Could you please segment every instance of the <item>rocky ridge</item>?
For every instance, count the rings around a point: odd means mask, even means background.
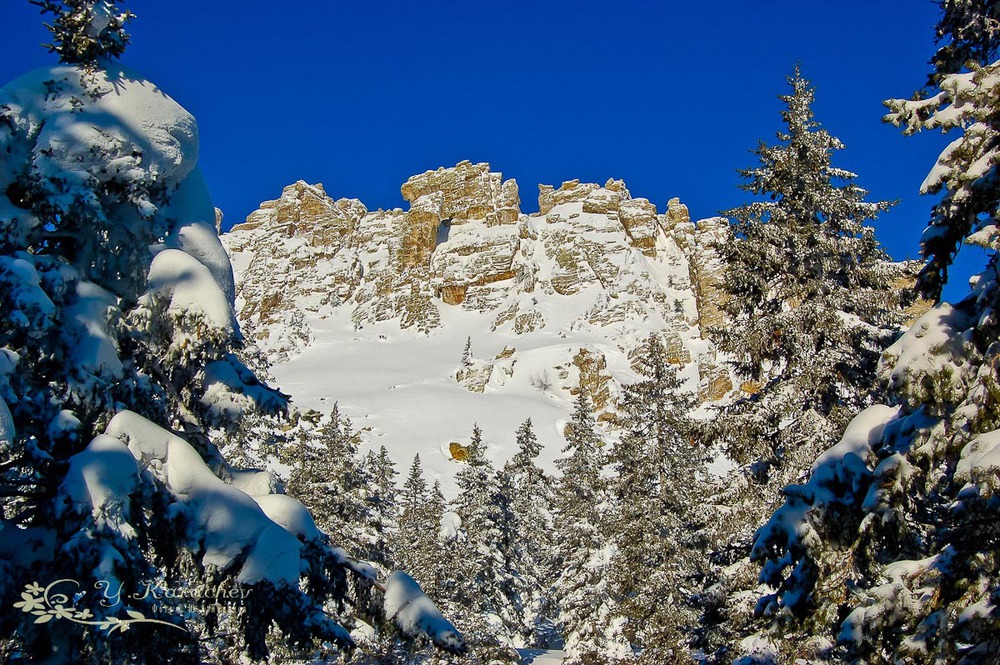
[[[575,330],[602,331],[626,356],[633,355],[646,330],[662,330],[672,361],[682,368],[694,364],[691,386],[705,398],[718,398],[732,387],[704,339],[708,327],[721,322],[720,266],[710,243],[726,231],[726,221],[716,218],[692,223],[685,205],[672,198],[662,215],[648,199],[633,198],[623,181],[611,179],[602,185],[569,181],[558,187],[539,185],[539,213],[522,214],[517,184],[481,164],[466,162],[411,177],[400,189],[410,210],[370,211],[357,199],[332,199],[321,186],[298,182],[285,187],[278,199],[266,202],[223,237],[238,276],[237,299],[239,318],[272,359],[280,363],[311,344],[313,322],[348,310],[355,329],[386,322],[430,334],[445,325],[442,314],[454,309],[488,318],[490,329],[520,336],[548,331],[571,339]],[[550,368],[550,379],[571,392],[582,384],[600,408],[612,408],[611,376],[594,368],[606,362],[602,353],[581,346],[561,365]],[[481,392],[515,372],[517,349],[457,370],[454,377],[470,390]]]

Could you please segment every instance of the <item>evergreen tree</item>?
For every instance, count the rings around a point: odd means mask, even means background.
[[[397,528],[398,514],[397,496],[398,492],[394,479],[398,474],[384,444],[377,455],[371,450],[365,458],[364,465],[365,476],[369,479],[366,498],[371,522],[371,531],[375,539],[372,550],[375,554],[374,562],[388,569],[394,567],[395,556],[393,550],[393,539]]]
[[[607,509],[607,489],[602,474],[605,463],[602,440],[596,431],[592,409],[584,391],[580,390],[576,399],[573,416],[565,435],[567,443],[562,452],[570,454],[555,462],[562,474],[556,486],[554,505],[555,570],[561,571],[554,585],[553,594],[559,610],[559,625],[564,639],[568,665],[598,665],[622,659],[631,654],[631,650],[615,618],[616,608],[612,598],[607,573],[608,548],[603,532]]]
[[[455,475],[459,493],[452,505],[461,520],[462,538],[458,541],[457,580],[454,602],[465,610],[464,627],[472,649],[483,659],[516,660],[517,656],[510,641],[518,623],[518,614],[511,602],[510,591],[514,585],[512,578],[516,572],[505,569],[505,537],[509,534],[507,497],[503,494],[497,473],[487,456],[480,428],[476,425],[473,430],[464,467]]]
[[[762,198],[728,212],[734,219],[731,238],[718,247],[726,266],[725,280],[727,327],[711,331],[714,339],[732,359],[732,367],[743,382],[743,393],[720,409],[719,417],[704,426],[705,437],[722,443],[741,467],[730,479],[726,498],[711,502],[708,535],[712,566],[697,600],[703,614],[697,637],[698,645],[727,663],[727,648],[755,630],[751,602],[757,582],[747,561],[755,530],[780,501],[780,489],[807,476],[813,458],[832,444],[856,412],[872,403],[878,390],[877,365],[884,349],[894,339],[903,320],[904,295],[893,285],[908,275],[909,267],[890,263],[867,223],[891,206],[886,202],[865,202],[866,191],[855,183],[856,175],[833,165],[832,156],[844,146],[813,118],[814,91],[797,69],[788,80],[792,93],[782,96],[785,127],[774,146],[761,143],[755,151],[760,165],[743,171],[743,190]]]
[[[994,0],[936,0],[942,12],[935,29],[935,41],[940,46],[930,62],[934,69],[929,78],[929,84],[936,87],[946,75],[967,71],[968,63],[983,65],[994,61],[1000,48],[1000,4]]]
[[[741,172],[747,182],[740,187],[753,195],[766,197],[727,212],[734,218],[731,239],[717,246],[726,264],[725,284],[728,324],[712,334],[752,393],[724,408],[716,434],[727,443],[731,457],[745,464],[756,463],[760,472],[782,467],[794,477],[807,459],[830,443],[854,412],[871,402],[875,384],[875,367],[882,350],[898,332],[903,315],[893,282],[904,274],[901,267],[890,264],[866,222],[890,207],[890,203],[863,201],[867,192],[854,183],[856,175],[832,165],[831,156],[844,145],[815,122],[811,108],[815,92],[797,69],[788,80],[792,93],[781,97],[786,131],[778,134],[777,145],[760,144],[755,151],[761,165]]]
[[[396,558],[401,567],[412,572],[415,579],[429,590],[434,588],[426,574],[430,568],[428,559],[434,556],[440,523],[431,521],[436,517],[428,511],[430,496],[423,473],[419,453],[413,459],[408,476],[399,495],[399,511],[398,532],[396,538]]]
[[[786,487],[784,503],[758,533],[751,556],[763,563],[762,578],[773,590],[760,599],[757,611],[787,625],[791,614],[801,635],[833,636],[837,643],[811,636],[796,641],[795,657],[839,662],[992,664],[1000,650],[1000,538],[996,475],[1000,416],[1000,383],[997,371],[997,195],[996,122],[1000,63],[962,62],[965,58],[995,57],[997,3],[947,2],[938,30],[956,49],[939,51],[933,62],[938,93],[932,97],[889,101],[890,119],[913,132],[932,127],[959,131],[962,135],[947,147],[923,185],[926,192],[944,192],[921,239],[926,263],[919,283],[926,293],[938,298],[954,253],[961,242],[981,243],[989,252],[988,268],[974,280],[973,291],[956,305],[942,304],[923,315],[885,354],[881,375],[889,386],[888,405],[871,406],[852,421],[839,443],[815,459],[807,483]]]
[[[440,602],[442,607],[451,609],[447,601],[456,596],[457,581],[454,560],[457,555],[456,534],[445,533],[444,526],[447,504],[439,481],[435,480],[431,488],[426,508],[428,531],[434,537],[427,539],[425,562],[423,572],[427,581],[428,592],[436,602]]]
[[[607,531],[615,546],[609,577],[628,639],[639,653],[639,662],[653,664],[682,661],[688,651],[688,631],[696,622],[692,600],[703,545],[696,538],[701,462],[686,414],[695,405],[691,395],[683,392],[674,368],[669,365],[660,338],[651,334],[637,360],[643,380],[625,386],[620,406],[622,437],[609,456],[616,474],[609,488],[614,502]]]
[[[455,597],[455,578],[453,562],[455,554],[455,534],[444,534],[445,513],[449,504],[444,498],[440,481],[435,480],[431,488],[430,496],[427,502],[427,518],[428,532],[435,537],[427,539],[427,553],[423,570],[427,580],[427,587],[435,600],[445,603],[446,599]]]
[[[554,623],[553,609],[548,597],[549,578],[553,573],[551,557],[552,541],[552,519],[550,509],[553,499],[551,481],[535,463],[541,449],[529,418],[516,431],[517,452],[505,466],[502,473],[510,495],[511,527],[512,535],[505,549],[508,553],[508,568],[518,572],[516,596],[522,609],[523,621],[522,637],[530,644],[545,646],[553,639]]]
[[[29,0],[30,3],[41,8],[42,13],[50,13],[55,17],[52,23],[45,25],[53,35],[53,44],[47,45],[50,50],[58,54],[62,62],[93,67],[103,58],[120,58],[130,41],[130,36],[125,30],[126,24],[136,17],[130,11],[118,9],[118,0]]]
[[[472,357],[471,336],[467,338],[466,344],[464,348],[461,361],[463,366],[467,367],[471,366],[472,362]]]
[[[291,453],[293,468],[287,483],[287,492],[312,510],[318,527],[331,537],[333,542],[347,550],[353,556],[371,561],[385,560],[385,551],[379,551],[380,539],[374,528],[375,520],[374,510],[368,499],[369,487],[374,484],[358,453],[359,436],[352,428],[350,420],[340,415],[339,405],[335,404],[330,414],[316,430],[302,435]]]
[[[267,659],[269,642],[295,653],[350,648],[354,642],[336,613],[347,602],[349,579],[368,587],[370,568],[347,560],[331,546],[300,503],[280,493],[271,473],[233,468],[219,450],[219,431],[232,431],[245,415],[287,413],[287,397],[265,385],[238,356],[243,339],[235,319],[232,268],[215,230],[215,212],[197,164],[196,120],[152,83],[124,72],[105,57],[120,54],[125,19],[111,1],[67,3],[55,24],[61,57],[73,64],[35,71],[0,89],[0,331],[0,604],[20,610],[0,614],[0,659],[84,663],[241,661]],[[430,637],[455,652],[463,650],[458,636],[397,624],[411,635]],[[125,591],[118,605],[102,602],[96,583]],[[168,595],[137,597],[146,581],[177,591]],[[162,630],[126,629],[156,615]]]
[[[922,257],[927,261],[919,275],[918,286],[925,297],[938,300],[948,276],[948,269],[961,246],[966,242],[983,247],[987,253],[987,275],[997,267],[997,248],[996,213],[1000,198],[995,166],[1000,133],[1000,122],[996,115],[997,73],[1000,63],[991,61],[1000,46],[1000,3],[984,1],[950,0],[942,4],[944,13],[937,27],[938,40],[945,43],[932,60],[935,67],[932,94],[921,92],[912,100],[895,99],[884,102],[891,112],[883,119],[904,128],[904,133],[911,134],[927,129],[959,132],[960,136],[941,153],[935,167],[921,186],[921,194],[944,194],[932,209],[930,222],[920,239]],[[996,294],[991,292],[987,297],[996,303]],[[985,284],[980,284],[981,297]]]

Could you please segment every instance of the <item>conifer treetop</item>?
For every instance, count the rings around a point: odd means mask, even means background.
[[[28,0],[32,4],[39,7],[42,14],[51,14],[55,17],[51,24],[45,24],[53,36],[53,43],[44,45],[51,51],[58,54],[61,61],[68,64],[95,65],[102,59],[120,57],[130,42],[130,36],[124,27],[136,16],[130,11],[119,8],[120,0]]]
[[[967,70],[970,63],[984,64],[995,60],[1000,50],[1000,4],[994,0],[936,0],[942,14],[935,28],[935,42],[940,46],[930,62],[934,69],[927,81],[932,85],[938,85],[944,76]]]

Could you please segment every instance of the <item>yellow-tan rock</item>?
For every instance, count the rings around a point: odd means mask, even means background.
[[[607,361],[605,356],[591,349],[581,348],[572,360],[572,364],[578,369],[579,375],[578,387],[571,389],[571,394],[576,395],[581,389],[589,399],[595,413],[600,414],[612,406],[611,376],[607,371]]]
[[[468,459],[468,448],[469,447],[457,442],[449,442],[449,451],[452,459],[456,461],[463,462]]]
[[[701,388],[699,397],[702,402],[722,400],[733,388],[732,378],[727,368],[709,361],[704,361],[699,365],[700,383]]]
[[[659,228],[656,206],[644,198],[629,198],[619,203],[619,218],[632,245],[648,256],[655,256],[656,239]]]
[[[501,173],[491,171],[488,163],[473,164],[465,160],[454,167],[442,168],[411,177],[401,188],[402,198],[414,205],[420,199],[431,194],[441,194],[436,211],[440,220],[447,219],[454,223],[471,220],[482,220],[489,226],[516,224],[520,215],[520,202],[516,180],[503,181]]]
[[[406,215],[405,230],[400,246],[399,257],[399,264],[404,267],[426,266],[435,248],[439,229],[442,222],[441,210],[443,205],[444,195],[440,192],[430,192],[419,197],[413,201],[410,209]]]

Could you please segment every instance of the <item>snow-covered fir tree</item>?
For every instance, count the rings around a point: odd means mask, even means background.
[[[904,128],[904,133],[911,134],[927,129],[946,131],[958,130],[962,135],[941,154],[935,167],[920,186],[923,194],[944,193],[932,210],[930,223],[920,238],[921,253],[926,262],[919,275],[918,286],[928,298],[938,300],[948,276],[948,268],[965,241],[989,247],[995,240],[989,231],[1000,197],[992,175],[992,162],[996,154],[998,123],[990,114],[995,107],[996,69],[992,61],[1000,47],[1000,10],[996,3],[956,0],[943,4],[944,13],[937,27],[937,39],[944,44],[932,60],[935,70],[931,80],[937,84],[931,94],[917,94],[915,100],[890,100],[885,103],[891,111],[885,119]],[[995,258],[995,251],[991,251],[991,266]]]
[[[382,445],[377,455],[373,450],[364,457],[363,468],[368,481],[366,496],[372,542],[373,562],[387,568],[393,567],[395,559],[393,548],[393,541],[397,530],[398,512],[397,496],[398,492],[395,479],[398,473],[386,447]]]
[[[472,352],[471,337],[467,337],[467,340],[463,352],[462,356],[461,361],[463,367],[469,367],[472,363]]]
[[[697,600],[703,614],[698,631],[697,646],[724,663],[732,643],[753,633],[755,574],[747,559],[756,529],[779,503],[781,487],[804,478],[815,456],[834,443],[852,416],[872,402],[879,389],[875,370],[883,349],[897,336],[904,318],[905,286],[911,268],[889,262],[868,223],[892,204],[865,201],[866,191],[855,183],[856,175],[833,165],[832,158],[844,146],[813,119],[814,90],[797,69],[788,80],[792,93],[781,96],[785,127],[775,145],[759,144],[755,152],[761,164],[741,172],[747,182],[740,187],[761,198],[728,212],[734,218],[731,237],[717,248],[724,257],[727,325],[711,332],[743,382],[740,395],[723,406],[702,429],[702,436],[723,444],[740,466],[708,505],[712,515],[707,524],[711,568]]]
[[[112,0],[29,0],[30,3],[41,8],[42,13],[53,14],[53,22],[47,25],[53,36],[53,43],[48,46],[50,50],[58,54],[62,62],[92,67],[103,59],[121,57],[130,41],[130,36],[124,27],[135,17],[129,10],[117,7],[122,3]]]
[[[606,531],[615,548],[607,576],[618,605],[615,613],[624,620],[623,630],[638,654],[637,662],[653,664],[684,661],[690,649],[688,632],[696,622],[693,600],[703,547],[698,538],[699,487],[705,482],[699,478],[703,464],[687,415],[695,403],[692,396],[684,392],[658,335],[650,335],[636,360],[640,381],[624,386],[619,408],[622,436],[609,455],[615,475],[610,482],[612,506]]]
[[[378,489],[369,468],[359,454],[360,437],[348,419],[340,414],[339,405],[335,404],[331,412],[313,429],[300,431],[294,444],[288,447],[283,457],[293,466],[286,482],[287,493],[300,501],[313,513],[318,527],[352,556],[375,562],[388,562],[385,539],[379,528],[380,517],[372,500],[373,491]]]
[[[416,569],[424,576],[429,595],[443,607],[450,609],[447,600],[455,597],[457,584],[455,568],[452,564],[457,547],[457,533],[452,529],[446,529],[445,525],[448,505],[446,501],[439,481],[435,480],[431,488],[426,508],[426,522],[430,533],[435,538],[428,538],[424,565]]]
[[[517,660],[517,654],[513,647],[512,638],[520,624],[520,610],[513,595],[516,572],[506,568],[509,558],[505,549],[510,533],[510,515],[507,505],[509,497],[505,496],[496,471],[486,454],[486,447],[477,424],[473,429],[464,467],[455,474],[459,492],[451,507],[461,520],[460,536],[456,544],[456,586],[452,600],[463,612],[456,619],[468,638],[471,648],[484,662]]]
[[[965,65],[939,55],[932,78],[939,90],[930,97],[889,101],[890,119],[910,132],[940,128],[960,134],[940,156],[922,188],[925,193],[941,193],[921,242],[927,263],[920,284],[929,295],[939,295],[957,244],[971,242],[987,248],[988,264],[966,297],[955,305],[941,304],[920,317],[903,337],[886,351],[879,373],[889,386],[888,404],[871,406],[852,421],[839,442],[816,459],[807,483],[787,487],[785,502],[757,535],[752,555],[764,563],[762,578],[774,588],[758,605],[787,636],[795,628],[811,636],[793,643],[773,641],[768,650],[821,662],[994,664],[1000,649],[1000,518],[997,476],[1000,465],[1000,393],[997,373],[998,331],[995,312],[1000,292],[996,267],[998,194],[996,148],[1000,63],[970,62],[970,71],[950,71]],[[996,3],[948,3],[938,30],[939,41],[987,45],[966,53],[995,56]],[[954,23],[953,9],[982,13],[976,20]],[[991,34],[951,33],[958,26],[979,26]]]
[[[553,546],[551,506],[553,499],[552,481],[537,465],[536,460],[542,450],[529,418],[516,431],[516,443],[518,451],[504,467],[501,474],[510,496],[511,530],[513,537],[505,547],[509,560],[508,567],[518,572],[516,594],[523,613],[522,639],[528,644],[545,646],[554,639],[554,610],[549,595],[550,580],[553,573],[551,551]]]
[[[565,435],[567,443],[562,452],[569,454],[555,462],[562,474],[557,483],[554,502],[553,528],[555,544],[553,555],[559,575],[554,584],[553,595],[559,611],[558,619],[568,665],[599,665],[618,661],[631,655],[633,651],[623,633],[623,622],[617,615],[607,573],[611,552],[603,530],[608,510],[606,481],[601,474],[607,462],[603,442],[596,429],[592,408],[584,390],[579,390],[573,414]]]
[[[903,276],[903,268],[890,263],[867,223],[892,205],[886,202],[865,202],[866,191],[855,183],[855,174],[832,165],[832,155],[844,145],[819,125],[813,114],[814,89],[797,69],[788,79],[792,93],[780,96],[786,107],[780,112],[786,127],[774,145],[760,143],[754,152],[761,164],[741,172],[746,181],[740,188],[760,198],[733,210],[732,237],[717,247],[725,261],[726,325],[713,331],[714,338],[727,354],[749,393],[723,409],[716,434],[727,444],[731,456],[743,464],[755,463],[762,473],[776,467],[783,479],[795,479],[781,473],[782,467],[800,473],[799,451],[805,449],[805,460],[830,444],[852,415],[871,402],[875,382],[874,371],[882,349],[896,336],[903,319],[899,290],[893,284]]]
[[[441,514],[431,502],[431,495],[424,477],[419,454],[414,457],[408,475],[398,496],[399,513],[398,528],[394,541],[399,563],[403,568],[412,571],[414,578],[429,590],[433,589],[435,585],[429,574],[432,570],[434,559],[439,555],[440,549],[438,545]]]
[[[939,47],[929,63],[934,67],[928,79],[930,86],[937,86],[945,76],[967,70],[969,63],[984,65],[996,59],[1000,45],[1000,4],[992,0],[935,0],[942,12],[935,29],[935,40]]]
[[[351,561],[330,545],[300,502],[278,493],[272,474],[235,468],[219,453],[217,432],[252,413],[279,414],[288,409],[287,398],[262,383],[236,354],[243,340],[233,314],[234,287],[231,266],[215,230],[215,211],[197,164],[197,125],[193,117],[153,84],[113,61],[127,42],[121,27],[126,19],[113,1],[57,3],[53,30],[64,64],[29,73],[0,89],[0,400],[0,600],[18,611],[2,613],[0,652],[5,660],[87,663],[232,661],[266,658],[269,643],[300,653],[350,648],[354,641],[333,612],[345,601],[349,578],[371,587],[371,567]],[[462,651],[462,638],[431,607],[423,616],[403,612],[394,621],[405,633],[429,636],[446,648]],[[386,609],[419,592],[399,577],[386,587]],[[166,596],[135,597],[148,583],[183,591]],[[119,603],[108,603],[94,588],[123,589]]]

